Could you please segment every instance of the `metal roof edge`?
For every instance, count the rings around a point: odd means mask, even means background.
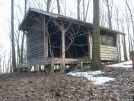
[[[82,25],[91,26],[93,27],[93,23],[91,23],[84,21],[73,18],[64,16],[62,16],[61,15],[57,18],[61,18],[74,21],[74,23],[78,22]],[[127,35],[125,33],[112,29],[110,29],[106,27],[100,26],[100,30],[106,30],[110,32],[114,32],[114,33],[118,34]]]
[[[78,23],[77,22],[81,24],[82,25],[84,25],[89,26],[87,25],[92,26],[93,26],[93,23],[91,23],[84,21],[69,17],[61,15],[60,15],[53,13],[41,10],[33,8],[29,8],[21,23],[19,26],[19,30],[22,30],[21,27],[29,13],[30,13],[30,11],[42,14],[48,16],[55,18],[59,18],[66,19],[69,21],[70,20],[74,22],[74,23]],[[100,25],[100,30],[106,30],[110,32],[114,32],[114,33],[118,34],[127,35],[125,33],[115,30],[111,29],[101,26]]]
[[[29,8],[23,19],[20,24],[18,28],[20,30],[21,30],[21,26],[26,18],[30,11],[30,8]]]
[[[58,16],[60,15],[49,12],[37,9],[33,8],[29,8],[23,19],[18,28],[20,30],[22,30],[21,27],[29,13],[30,13],[30,11],[38,13],[49,16],[56,18],[60,17]]]
[[[44,15],[50,16],[56,18],[60,15],[53,13],[41,10],[33,8],[30,8],[30,10]]]

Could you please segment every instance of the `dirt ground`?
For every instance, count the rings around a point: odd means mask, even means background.
[[[106,68],[101,71],[103,71],[106,73],[98,76],[106,76],[115,78],[115,80],[113,81],[108,82],[103,85],[95,85],[93,84],[85,78],[83,77],[74,77],[66,74],[62,75],[55,74],[50,76],[46,75],[43,73],[36,73],[28,74],[24,73],[18,74],[8,74],[0,75],[0,101],[134,101],[134,73],[133,69],[106,67]]]

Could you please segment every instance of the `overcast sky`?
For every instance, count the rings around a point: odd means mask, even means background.
[[[10,48],[10,44],[9,35],[10,35],[9,30],[10,30],[9,27],[10,26],[8,22],[10,21],[10,0],[0,0],[0,44],[3,44],[4,48],[4,49],[8,50],[7,49],[9,50],[10,49],[9,46]]]

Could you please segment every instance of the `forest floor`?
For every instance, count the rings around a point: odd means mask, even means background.
[[[97,76],[102,76],[100,77],[106,76],[114,78],[116,78],[112,81],[110,81],[105,83],[101,85],[96,85],[91,82],[84,77],[79,77],[63,74],[65,75],[60,75],[56,74],[49,76],[42,73],[36,73],[28,74],[24,73],[18,74],[8,74],[0,75],[0,101],[134,101],[134,72],[132,68],[112,67],[107,67],[102,70],[102,71],[106,73],[102,74],[98,74]]]

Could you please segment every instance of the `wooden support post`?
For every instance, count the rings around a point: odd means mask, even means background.
[[[65,47],[65,34],[68,29],[69,28],[71,24],[69,24],[67,28],[65,28],[64,23],[63,21],[61,26],[54,18],[54,21],[55,25],[56,25],[60,28],[62,36],[62,60],[61,73],[64,73],[65,69],[65,50],[66,52]]]
[[[120,47],[121,49],[120,42],[120,36],[117,32],[117,34],[116,41],[117,39],[116,43],[118,51],[119,62],[121,62],[121,53],[120,49],[121,51]]]
[[[83,68],[83,61],[80,61],[80,64],[82,70]]]
[[[118,47],[118,34],[116,34],[115,41],[115,46]]]
[[[53,59],[52,58],[51,67],[51,74],[55,73],[54,72],[54,63],[55,63]]]
[[[128,60],[127,56],[126,43],[126,36],[124,34],[124,60],[127,61]]]
[[[46,67],[45,69],[46,65],[44,63],[43,67],[43,71],[46,72],[46,69],[45,71]]]
[[[29,52],[28,54],[29,50],[29,38],[27,34],[26,36],[26,41],[27,47],[26,45],[27,50],[26,48],[27,53],[26,51],[26,57],[28,63],[29,61],[28,57],[29,58],[28,56]],[[28,31],[27,32],[28,34]]]
[[[31,66],[29,64],[28,66],[27,70],[28,68],[28,73],[31,74]]]
[[[91,60],[91,53],[90,55],[91,49],[90,45],[91,43],[91,38],[90,31],[88,31],[88,55]]]
[[[62,69],[62,73],[64,73],[65,69],[65,31],[63,29],[62,34],[62,64],[63,62]]]
[[[37,69],[36,70],[37,66],[35,64],[34,66],[34,73]]]
[[[92,59],[92,37],[90,31],[88,31],[88,36],[89,34],[88,41],[88,51],[90,59]]]
[[[45,60],[48,56],[48,34],[46,22],[44,17],[44,58]]]
[[[41,65],[38,65],[38,71],[41,72]]]
[[[60,74],[62,74],[62,70],[63,72],[62,68],[63,69],[62,63],[62,59],[60,59]]]

